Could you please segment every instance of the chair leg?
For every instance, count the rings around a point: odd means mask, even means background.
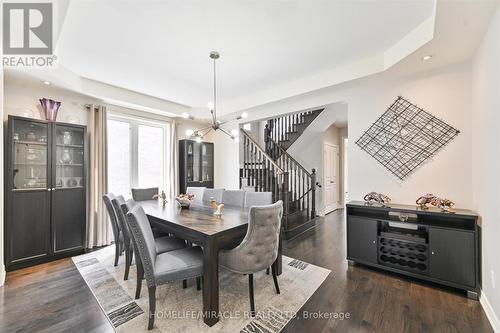
[[[120,242],[118,241],[119,242],[115,242],[115,259],[114,266],[117,266],[118,264],[118,262],[120,254]]]
[[[201,277],[197,277],[196,280],[197,286],[197,290],[201,290]]]
[[[186,289],[187,287],[187,281],[185,278],[183,281],[183,289]]]
[[[156,294],[155,296],[156,287],[150,287],[148,288],[149,302],[149,315],[148,330],[152,329],[154,325],[155,316],[156,300]]]
[[[131,253],[130,249],[126,248],[125,249],[125,265],[124,280],[128,280],[129,272],[131,261]]]
[[[266,274],[269,275],[270,274],[270,270],[268,267],[266,270]]]
[[[140,297],[142,284],[143,276],[144,275],[143,270],[142,263],[139,261],[138,260],[136,267],[137,265],[137,275],[136,290],[135,299],[139,299]]]
[[[248,276],[249,280],[249,296],[250,300],[251,316],[254,317],[255,317],[255,313],[254,294],[254,287],[253,278],[253,274],[249,274]]]
[[[271,268],[275,287],[277,294],[280,294],[280,291],[277,279],[276,268],[277,267],[273,264]]]

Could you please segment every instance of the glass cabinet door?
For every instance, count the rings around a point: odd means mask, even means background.
[[[201,177],[202,177],[201,181],[212,181],[213,167],[212,163],[213,155],[213,146],[212,144],[202,143],[201,146]]]
[[[15,119],[13,122],[12,136],[13,148],[13,190],[39,189],[47,189],[48,160],[48,124],[27,120]]]
[[[55,173],[55,183],[52,185],[56,188],[83,188],[85,184],[84,173],[84,131],[82,128],[62,125],[55,125],[54,142],[55,145],[54,156],[56,168]]]

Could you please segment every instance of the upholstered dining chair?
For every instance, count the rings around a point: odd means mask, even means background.
[[[115,257],[114,266],[118,265],[119,256],[123,253],[124,244],[123,241],[123,235],[118,221],[116,212],[112,204],[112,200],[116,198],[112,192],[107,194],[103,195],[103,201],[105,205],[112,227],[113,234],[114,238],[115,250]]]
[[[130,199],[121,203],[120,204],[121,209],[118,215],[123,221],[126,226],[130,236],[129,237],[132,241],[132,245],[136,260],[137,279],[136,290],[136,298],[137,300],[140,296],[143,276],[144,274],[143,268],[140,256],[138,256],[138,252],[137,245],[132,235],[129,223],[126,217],[126,215],[131,209],[137,205],[133,199]],[[153,236],[155,245],[156,253],[160,254],[163,253],[179,249],[186,247],[185,241],[176,237],[172,236],[166,236],[158,238],[154,238],[154,234]],[[131,260],[132,256],[130,256],[130,260],[128,264],[128,268],[126,265],[124,280],[128,280],[128,272],[131,264]]]
[[[245,191],[243,190],[225,190],[222,197],[222,202],[226,205],[239,207],[243,207],[244,205]]]
[[[232,250],[223,250],[219,252],[219,261],[221,266],[233,272],[241,274],[248,274],[249,282],[249,293],[251,313],[255,317],[254,290],[253,274],[257,272],[271,267],[274,284],[278,295],[280,292],[276,273],[275,260],[277,259],[282,215],[283,215],[283,202],[280,200],[274,204],[263,206],[253,206],[250,208],[248,226],[246,235],[240,244]]]
[[[149,188],[133,188],[131,189],[132,195],[132,199],[136,202],[151,200],[153,200],[154,195],[159,193],[159,188],[157,187],[153,187]],[[156,238],[166,236],[168,236],[168,233],[166,233],[156,228],[152,227],[153,233],[155,237]]]
[[[219,189],[210,189],[206,188],[203,194],[203,199],[201,199],[205,202],[210,202],[210,201],[212,198],[218,203],[222,202],[222,197],[225,190],[223,188]]]
[[[153,236],[146,214],[141,206],[137,205],[127,213],[127,220],[138,250],[140,257],[148,288],[149,300],[149,315],[148,330],[152,329],[154,325],[156,302],[156,287],[165,283],[197,277],[201,277],[203,273],[203,254],[200,247],[189,247],[160,254],[157,253]]]
[[[132,195],[133,200],[137,202],[141,201],[152,200],[154,195],[159,193],[159,188],[157,187],[153,187],[149,188],[133,188],[131,189]]]
[[[272,204],[272,192],[246,192],[245,195],[245,201],[244,206],[246,207],[257,206],[268,205]]]
[[[187,187],[186,190],[186,194],[190,194],[195,196],[194,197],[193,201],[200,202],[202,202],[203,198],[204,192],[206,189],[206,187]]]

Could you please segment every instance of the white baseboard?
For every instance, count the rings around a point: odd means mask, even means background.
[[[0,266],[0,286],[3,286],[5,282],[6,273],[5,268],[5,267],[2,263]]]
[[[484,292],[481,292],[480,302],[486,314],[495,333],[500,333],[500,323],[499,319],[496,315]]]

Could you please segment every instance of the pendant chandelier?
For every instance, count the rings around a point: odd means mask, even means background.
[[[220,54],[216,51],[212,51],[209,56],[213,61],[213,102],[209,102],[207,106],[210,111],[211,115],[211,124],[206,127],[194,130],[187,130],[186,133],[190,138],[196,140],[197,142],[201,142],[206,134],[210,132],[219,130],[228,136],[232,139],[238,141],[238,130],[234,129],[229,131],[221,127],[223,125],[233,120],[223,122],[217,118],[217,92],[216,69],[216,60],[220,58]],[[234,120],[239,120],[247,117],[247,113],[243,113],[235,119]],[[183,118],[190,118],[189,114],[183,114]]]

